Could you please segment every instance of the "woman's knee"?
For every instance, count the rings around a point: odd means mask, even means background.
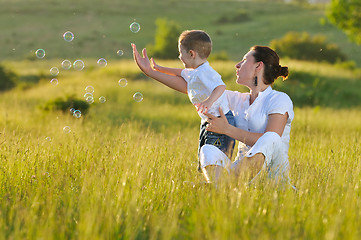
[[[270,131],[269,132],[265,132],[260,139],[262,138],[264,142],[265,141],[271,142],[275,144],[281,143],[281,137],[278,133]]]
[[[281,151],[282,147],[282,140],[280,136],[275,132],[267,132],[263,134],[248,152],[246,156],[247,157],[249,158],[254,156],[259,153],[263,154],[264,160],[263,162],[265,166],[270,164],[270,163],[275,156]]]

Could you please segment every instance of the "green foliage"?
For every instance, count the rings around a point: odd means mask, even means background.
[[[83,100],[77,99],[73,96],[68,96],[66,97],[60,97],[53,100],[50,100],[40,107],[42,109],[46,111],[57,111],[59,110],[65,113],[68,112],[71,114],[70,109],[73,108],[76,110],[80,110],[82,115],[84,116],[88,113],[89,107],[90,106],[87,102]]]
[[[361,69],[355,69],[353,62],[345,62],[333,64],[325,63],[317,63],[296,61],[292,61],[284,64],[288,66],[290,73],[289,78],[285,81],[277,80],[275,83],[274,88],[288,94],[296,107],[311,107],[318,106],[332,108],[336,109],[341,108],[348,108],[360,106],[359,99],[361,98],[361,94],[358,87],[361,79]]]
[[[248,21],[251,19],[245,9],[240,9],[236,12],[226,13],[220,16],[216,21],[216,23],[222,24],[227,23],[239,23]]]
[[[346,56],[342,53],[337,45],[326,42],[326,37],[322,35],[316,35],[312,37],[306,32],[301,33],[295,32],[288,32],[282,39],[272,40],[270,44],[271,48],[275,49],[278,54],[282,57],[287,57],[295,59],[303,60],[318,61],[324,61],[334,63],[337,61],[342,61],[346,60]]]
[[[330,21],[344,31],[349,37],[353,41],[359,44],[361,44],[361,4],[361,0],[332,0],[329,6],[328,10],[327,15]]]
[[[0,92],[8,90],[16,86],[17,76],[14,72],[4,66],[0,65]]]
[[[156,58],[163,59],[174,59],[178,57],[178,38],[181,32],[180,30],[180,26],[176,23],[174,21],[170,21],[166,19],[161,18],[156,20],[156,24],[157,28],[155,34],[155,41],[154,45],[151,44],[147,46],[150,55]]]

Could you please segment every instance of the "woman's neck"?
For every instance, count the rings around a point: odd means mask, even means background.
[[[258,96],[260,92],[262,92],[268,88],[268,85],[262,84],[263,85],[254,86],[250,88],[250,106],[253,103]]]

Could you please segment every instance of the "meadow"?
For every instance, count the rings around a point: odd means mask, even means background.
[[[210,63],[222,76],[229,90],[247,91],[235,83],[234,65],[250,46],[256,43],[264,44],[292,29],[307,29],[313,33],[321,32],[341,44],[351,60],[360,66],[359,46],[349,43],[342,33],[330,25],[321,26],[318,21],[323,15],[323,6],[302,7],[271,2],[207,1],[209,8],[203,9],[204,1],[114,1],[106,0],[96,6],[94,1],[57,1],[21,0],[0,0],[0,42],[4,47],[0,48],[1,64],[20,76],[16,88],[0,94],[0,239],[359,239],[361,216],[361,146],[361,116],[359,84],[361,77],[361,70],[325,63],[305,62],[282,58],[282,63],[290,67],[290,78],[284,82],[278,80],[273,88],[288,93],[294,103],[295,117],[292,126],[289,155],[291,180],[298,190],[277,188],[265,180],[252,185],[227,179],[216,188],[202,184],[203,178],[197,170],[197,153],[199,117],[186,96],[169,89],[143,75],[130,58],[130,41],[143,47],[153,40],[154,20],[160,15],[181,23],[183,28],[201,28],[210,32],[215,44],[215,51],[226,50],[232,58],[228,61],[214,61]],[[71,96],[82,100],[87,85],[93,85],[95,102],[89,105],[89,112],[76,119],[69,111],[45,111],[44,106],[50,101]],[[237,8],[246,8],[253,17],[248,28],[242,24],[213,24],[215,19]],[[70,60],[82,59],[86,65],[82,71],[63,70],[60,63],[66,58]],[[49,70],[53,65],[60,69],[57,86],[51,84]],[[75,32],[75,39],[68,44],[60,37],[69,27]],[[141,23],[141,31],[136,34],[129,32],[129,24],[135,19]],[[44,59],[33,58],[36,48],[45,48],[47,53]],[[158,62],[167,66],[183,67],[177,59]],[[106,57],[108,64],[103,68],[97,65],[98,57]],[[139,103],[133,100],[134,92],[141,92],[144,98]],[[118,85],[119,78],[127,78],[128,84],[124,88]],[[125,50],[122,57],[115,55],[117,49]],[[191,15],[179,14],[179,7]],[[103,104],[98,100],[102,95],[107,99]],[[9,17],[13,18],[11,23],[4,21]],[[65,132],[63,127],[69,127],[71,131]]]
[[[0,235],[2,239],[214,239],[356,239],[360,237],[360,157],[361,111],[358,106],[348,108],[295,106],[295,118],[293,123],[290,152],[291,178],[299,191],[277,189],[265,181],[252,186],[232,181],[220,185],[218,189],[201,185],[203,179],[197,171],[197,142],[199,118],[184,94],[177,93],[141,75],[132,61],[114,61],[104,68],[96,67],[96,60],[89,60],[89,67],[80,72],[72,70],[59,72],[59,85],[51,85],[47,78],[28,88],[19,88],[0,94],[0,154],[1,158],[0,191]],[[68,112],[42,110],[41,106],[47,101],[63,95],[73,95],[82,99],[86,85],[94,86],[95,101],[90,107],[88,114],[77,119]],[[56,63],[40,61],[7,62],[8,66],[27,64],[28,68],[23,74],[35,73]],[[234,63],[214,62],[216,71],[232,74]],[[337,70],[325,64],[323,73],[317,73],[325,78],[333,76]],[[143,93],[144,99],[136,103],[131,96],[137,91]],[[308,63],[292,62],[286,63],[295,68],[304,68]],[[125,88],[118,85],[118,80],[127,75],[128,84]],[[225,83],[232,89],[241,89],[228,79]],[[178,61],[168,61],[161,63],[178,67]],[[99,96],[105,96],[107,100],[104,104],[98,101]],[[63,131],[65,126],[72,128],[70,134]],[[310,66],[308,74],[315,74]],[[349,81],[353,80],[350,72]]]

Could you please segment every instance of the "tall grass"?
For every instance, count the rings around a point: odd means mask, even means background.
[[[176,93],[163,86],[140,75],[133,62],[110,62],[106,68],[98,68],[86,59],[90,66],[80,72],[70,71],[60,71],[58,86],[49,84],[50,76],[43,78],[38,84],[25,89],[15,89],[0,96],[0,239],[337,239],[358,239],[361,235],[359,224],[360,220],[361,151],[359,139],[361,134],[361,112],[358,106],[347,109],[338,109],[331,106],[301,107],[296,104],[289,152],[292,182],[299,191],[277,189],[269,181],[262,181],[252,186],[232,180],[224,182],[217,189],[201,184],[203,178],[197,171],[197,143],[199,118],[185,95]],[[67,113],[42,111],[40,106],[46,101],[70,93],[81,99],[86,85],[94,85],[96,100],[91,106],[87,116],[76,119]],[[18,74],[28,74],[46,71],[58,61],[48,63],[38,62],[8,62],[7,66],[21,66]],[[211,65],[231,78],[234,64],[215,63]],[[132,95],[137,91],[143,92],[144,98],[142,102],[132,101]],[[308,64],[288,62],[296,68],[312,71]],[[124,88],[117,86],[117,81],[126,75],[129,84]],[[225,80],[230,89],[240,89],[231,80]],[[105,96],[108,100],[102,104],[97,101],[98,96]],[[64,125],[71,128],[70,134],[63,131]],[[331,71],[321,75],[325,77],[335,74]],[[344,74],[346,80],[352,82],[352,77]],[[176,66],[176,61],[163,63]]]

